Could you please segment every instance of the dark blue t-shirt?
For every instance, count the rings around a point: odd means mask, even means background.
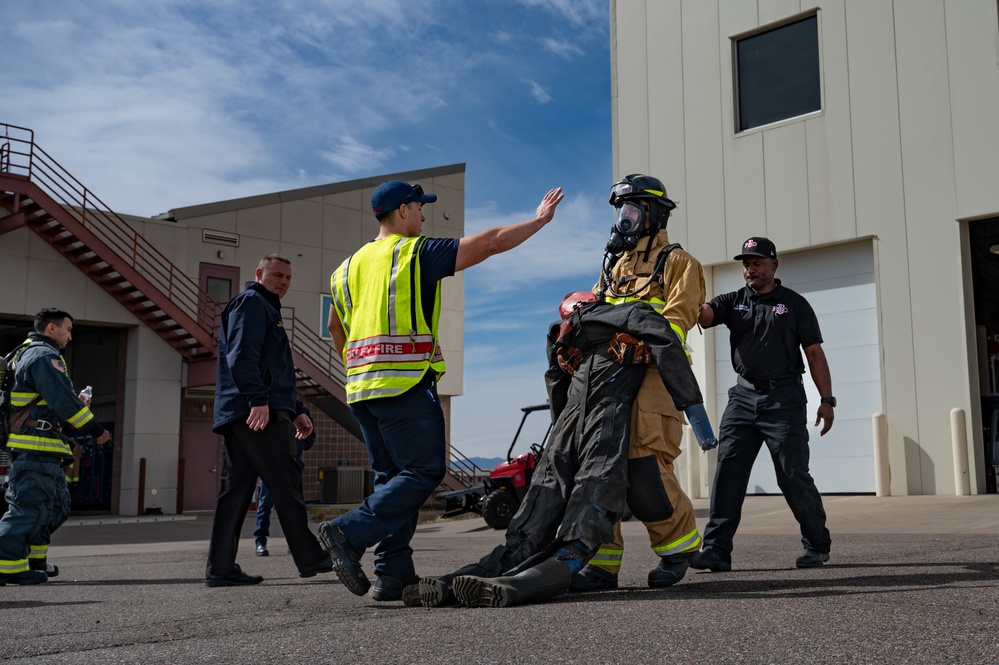
[[[423,296],[423,305],[425,320],[429,323],[432,319],[437,283],[444,278],[454,275],[459,241],[458,238],[428,238],[421,245],[419,254],[421,282],[421,292]]]

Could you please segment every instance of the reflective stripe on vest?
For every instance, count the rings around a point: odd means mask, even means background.
[[[369,243],[345,261],[331,276],[332,299],[347,338],[342,354],[347,374],[346,393],[348,403],[369,399],[399,395],[419,383],[429,368],[439,378],[445,371],[444,359],[437,339],[437,328],[440,311],[440,282],[436,284],[432,322],[426,322],[423,310],[418,253],[425,238],[394,235]]]

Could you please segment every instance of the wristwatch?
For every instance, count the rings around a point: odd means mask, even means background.
[[[820,401],[822,403],[826,403],[831,405],[834,409],[837,405],[837,401],[836,397],[832,396],[822,397]]]

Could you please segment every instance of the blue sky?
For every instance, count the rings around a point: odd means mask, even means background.
[[[466,454],[490,457],[503,455],[520,419],[519,407],[544,401],[544,336],[562,294],[594,284],[613,214],[605,198],[612,182],[608,8],[606,0],[135,0],[8,0],[4,2],[5,65],[0,71],[1,121],[33,129],[37,143],[115,211],[148,216],[189,205],[459,162],[466,162],[466,234],[531,217],[545,190],[561,185],[567,194],[554,222],[525,245],[466,271],[465,393],[453,401],[452,444]],[[532,416],[520,450],[544,431],[544,416]]]

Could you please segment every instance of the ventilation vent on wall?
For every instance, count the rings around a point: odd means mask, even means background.
[[[210,229],[203,229],[203,242],[224,245],[234,247],[239,247],[239,235]]]

